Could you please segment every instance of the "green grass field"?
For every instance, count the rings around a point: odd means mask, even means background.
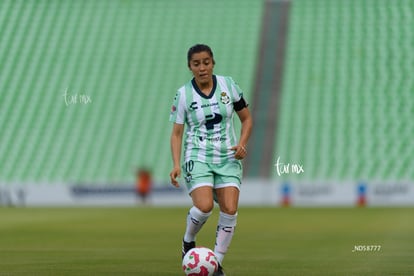
[[[182,275],[181,266],[180,248],[187,208],[0,208],[0,275]],[[224,263],[225,272],[231,276],[254,275],[414,275],[414,209],[406,208],[305,208],[240,208],[236,234]],[[213,248],[218,211],[216,206],[214,213],[200,233],[197,240],[198,244]],[[378,251],[352,252],[358,245],[378,245],[382,248]]]

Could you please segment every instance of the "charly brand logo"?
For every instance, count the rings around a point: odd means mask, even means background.
[[[83,94],[77,94],[79,93],[71,94],[70,95],[69,90],[70,89],[66,88],[64,93],[63,96],[66,106],[74,105],[78,104],[85,105],[92,103],[92,98],[89,96],[91,95]]]
[[[274,166],[276,167],[277,173],[280,176],[284,174],[291,174],[289,173],[298,174],[303,173],[304,171],[303,165],[299,164],[292,163],[284,163],[280,161],[280,155],[277,159],[277,161]]]

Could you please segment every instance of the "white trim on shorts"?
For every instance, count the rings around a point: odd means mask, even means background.
[[[188,192],[188,194],[192,194],[190,193],[197,188],[202,187],[212,187],[214,189],[218,189],[228,187],[236,187],[239,191],[240,189],[239,184],[235,183],[228,183],[216,184],[214,187],[212,183],[201,183],[194,185]]]
[[[236,187],[239,191],[240,189],[240,184],[234,183],[224,183],[220,184],[216,184],[214,188],[216,189],[228,187]]]
[[[213,184],[211,183],[199,183],[195,185],[191,187],[192,188],[188,190],[188,194],[192,194],[190,193],[197,188],[206,186],[211,187],[213,188]]]

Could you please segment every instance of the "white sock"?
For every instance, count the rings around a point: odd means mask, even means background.
[[[220,212],[218,224],[216,234],[216,241],[215,245],[214,252],[221,265],[225,255],[231,242],[235,229],[237,222],[237,212],[235,215],[231,215],[221,212]]]
[[[208,213],[205,213],[198,209],[197,207],[193,206],[189,211],[187,217],[187,222],[186,231],[184,235],[184,241],[186,242],[190,242],[195,241],[196,235],[200,230],[209,217],[212,213],[212,211]]]

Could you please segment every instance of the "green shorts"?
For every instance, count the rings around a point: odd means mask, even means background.
[[[205,186],[209,186],[215,189],[233,186],[240,189],[242,174],[242,166],[240,161],[229,162],[221,164],[203,163],[205,162],[194,161],[190,160],[183,164],[184,177],[187,187],[189,194],[195,189],[199,187]]]

